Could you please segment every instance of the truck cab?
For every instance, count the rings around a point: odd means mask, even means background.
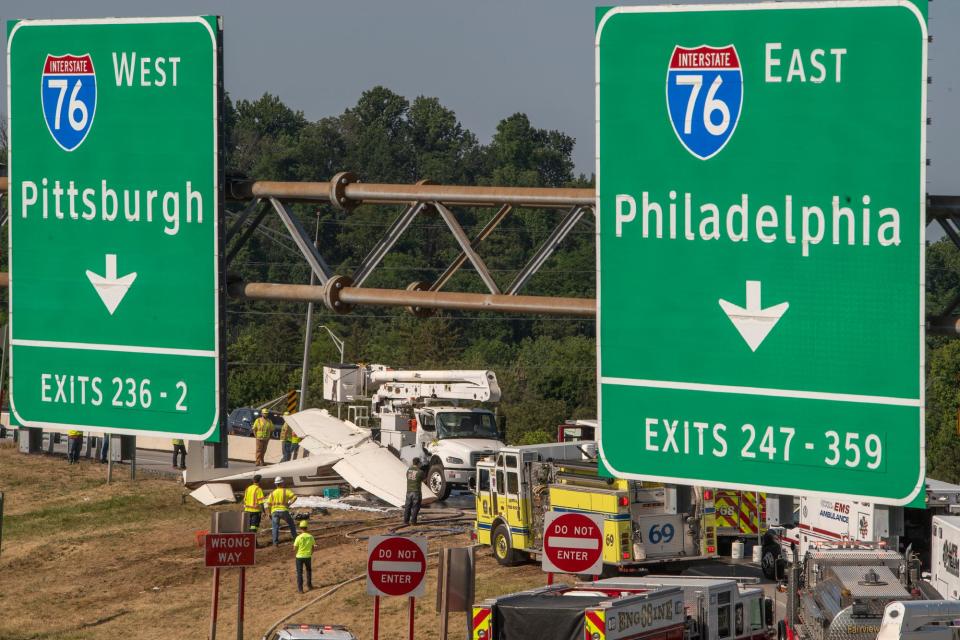
[[[416,444],[425,453],[429,466],[426,481],[427,486],[442,499],[446,498],[453,487],[467,487],[473,484],[478,461],[482,458],[494,455],[503,446],[495,415],[487,409],[475,409],[451,406],[427,406],[416,411]]]

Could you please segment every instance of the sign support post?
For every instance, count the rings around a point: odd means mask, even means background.
[[[240,567],[239,575],[238,594],[237,630],[236,640],[243,640],[244,613],[245,597],[245,575],[246,567]]]
[[[215,566],[213,576],[210,625],[209,636],[209,640],[216,640],[217,621],[219,597],[220,573],[220,568]]]
[[[375,596],[374,605],[373,630],[373,640],[379,640],[379,626],[380,604],[380,595]]]
[[[205,566],[214,568],[214,578],[211,613],[210,640],[215,640],[219,598],[220,571],[222,567],[239,567],[237,602],[237,640],[242,640],[244,619],[246,575],[246,568],[255,564],[256,534],[248,532],[239,533],[208,533],[204,538]],[[241,514],[235,512],[216,514],[218,516],[240,516]],[[214,518],[214,529],[221,528],[220,518]],[[242,522],[242,518],[236,518],[235,523]]]
[[[415,616],[415,600],[416,600],[414,596],[409,596],[409,640],[414,640]]]

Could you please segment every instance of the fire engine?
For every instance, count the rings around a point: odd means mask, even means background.
[[[478,640],[538,640],[545,638],[583,638],[595,640],[768,640],[772,635],[773,606],[760,587],[741,585],[735,579],[662,576],[649,576],[642,578],[617,578],[573,586],[556,585],[488,599],[473,607],[472,638]]]
[[[716,489],[714,496],[717,532],[720,537],[728,536],[737,537],[756,537],[763,534],[767,530],[766,509],[766,493],[721,489]]]
[[[808,549],[801,561],[791,564],[788,580],[787,616],[780,630],[780,635],[798,640],[876,640],[885,609],[890,603],[915,600],[922,597],[919,587],[919,565],[914,558],[867,543],[849,542]]]
[[[641,565],[715,557],[717,552],[713,530],[702,526],[702,515],[692,500],[673,487],[601,476],[598,471],[595,442],[583,441],[502,448],[496,455],[477,464],[475,536],[480,544],[491,546],[495,557],[501,564],[510,565],[541,554],[545,513],[555,511],[601,514],[604,518],[604,537],[603,558],[607,573],[633,570]]]

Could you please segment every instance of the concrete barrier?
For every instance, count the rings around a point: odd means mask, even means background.
[[[254,437],[231,435],[228,438],[228,451],[230,459],[249,462],[255,462],[256,446],[256,441]],[[164,438],[137,436],[137,447],[146,449],[162,451],[172,451],[172,440]],[[268,443],[267,451],[264,458],[265,463],[269,464],[280,462],[282,455],[281,441],[272,439]]]
[[[228,435],[228,447],[229,459],[238,461],[255,462],[256,446],[255,438],[247,436]],[[172,439],[146,436],[136,436],[136,448],[172,452]],[[270,439],[263,462],[270,464],[280,462],[282,457],[282,448],[280,440]],[[102,437],[103,432],[84,432],[85,436]],[[66,434],[67,430],[44,429],[44,432]],[[9,416],[5,411],[0,418],[0,424],[9,425],[9,421],[4,422],[3,418]]]

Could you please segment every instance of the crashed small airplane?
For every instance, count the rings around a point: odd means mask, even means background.
[[[234,501],[234,491],[243,491],[255,474],[263,477],[263,487],[269,487],[276,476],[285,479],[292,490],[299,495],[321,495],[324,488],[345,483],[363,490],[396,507],[404,506],[407,464],[397,457],[387,448],[372,439],[371,431],[332,416],[326,410],[308,409],[284,418],[301,439],[300,449],[309,453],[306,457],[265,466],[241,473],[231,474],[225,469],[207,469],[199,476],[193,475],[185,476],[185,486],[195,489],[190,495],[205,505]],[[435,501],[438,497],[424,484],[422,490],[424,504]]]

